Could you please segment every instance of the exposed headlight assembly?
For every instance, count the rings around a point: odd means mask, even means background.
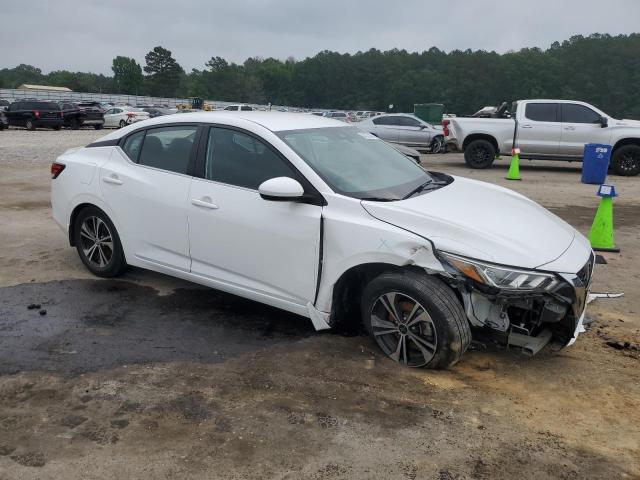
[[[554,274],[544,273],[528,270],[523,270],[503,267],[474,260],[448,253],[439,252],[441,256],[452,269],[461,274],[481,284],[503,290],[518,291],[544,291],[549,290],[558,284],[559,280]]]

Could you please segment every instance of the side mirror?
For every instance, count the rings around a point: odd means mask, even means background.
[[[304,190],[301,184],[297,181],[288,177],[277,177],[265,181],[259,186],[258,190],[262,198],[266,200],[277,201],[290,201],[300,199],[304,194]]]
[[[601,124],[601,128],[606,128],[608,125],[608,118],[604,116],[601,116],[600,119],[599,123]]]
[[[420,126],[420,130],[424,130],[424,129],[428,128],[427,125],[421,124]]]

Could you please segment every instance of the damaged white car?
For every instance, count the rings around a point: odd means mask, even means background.
[[[310,318],[316,329],[328,329],[340,322],[360,318],[384,353],[396,361],[414,367],[446,368],[459,360],[471,342],[471,326],[491,332],[533,355],[551,340],[561,346],[570,345],[580,332],[595,259],[588,241],[572,227],[524,196],[494,185],[425,170],[375,136],[337,121],[314,116],[264,112],[209,113],[159,117],[120,129],[85,147],[64,153],[52,165],[52,213],[89,270],[100,277],[118,276],[130,265],[158,271],[268,304]]]

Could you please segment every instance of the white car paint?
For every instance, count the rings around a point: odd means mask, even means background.
[[[123,106],[117,106],[109,109],[105,112],[104,117],[105,121],[103,127],[120,127],[122,121],[127,125],[140,121],[149,119],[150,117],[148,113],[139,109]]]
[[[591,250],[585,238],[562,220],[521,195],[494,185],[456,177],[449,186],[405,200],[381,202],[363,200],[335,192],[277,133],[281,131],[320,128],[354,129],[344,123],[316,116],[266,112],[196,112],[168,117],[159,117],[109,133],[93,146],[66,152],[56,160],[67,167],[52,183],[53,218],[67,235],[74,209],[83,204],[94,204],[107,214],[117,228],[128,264],[161,272],[269,304],[310,318],[317,329],[330,328],[335,284],[349,270],[369,263],[401,267],[414,266],[429,274],[450,276],[437,251],[444,251],[503,265],[530,269],[544,265],[543,271],[575,275],[590,258]],[[264,200],[258,191],[135,164],[115,142],[133,132],[150,127],[183,123],[224,125],[249,132],[276,148],[323,197],[326,205]],[[291,189],[292,182],[266,181],[261,188],[268,192]]]

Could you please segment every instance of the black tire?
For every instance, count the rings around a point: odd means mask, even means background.
[[[27,130],[32,131],[36,130],[36,127],[34,123],[31,119],[27,119],[25,123],[25,126]]]
[[[640,145],[623,145],[615,150],[611,163],[611,168],[615,174],[623,176],[637,176],[640,172]]]
[[[124,119],[119,122],[119,128],[124,128],[127,124]]]
[[[73,130],[78,130],[80,127],[80,121],[77,119],[71,119],[70,122],[70,128]]]
[[[470,142],[464,150],[464,156],[466,164],[471,168],[478,169],[485,169],[491,167],[495,159],[496,151],[492,143],[487,140],[482,139],[478,139]]]
[[[101,130],[103,127],[103,125],[101,124],[97,125],[94,125],[94,129],[97,130]]]
[[[434,276],[411,271],[399,273],[383,273],[371,281],[364,289],[361,300],[361,311],[365,326],[374,340],[387,356],[410,367],[424,367],[436,369],[446,369],[459,361],[471,342],[471,330],[462,305],[450,287]],[[395,322],[389,309],[384,306],[385,298],[390,306],[387,295],[393,296],[395,308],[393,310],[403,317],[399,322]],[[417,339],[431,344],[429,348],[420,348]],[[409,309],[412,314],[417,303],[416,315],[405,315]],[[404,337],[404,347],[399,345]],[[418,321],[421,317],[425,321]]]
[[[57,125],[52,127],[53,129],[53,130],[57,131],[61,130],[62,126],[61,128],[61,125]]]
[[[80,211],[74,222],[74,241],[81,260],[94,275],[105,278],[116,277],[123,273],[127,267],[125,256],[117,231],[108,216],[99,208],[91,206]],[[95,248],[91,250],[92,245],[95,245],[96,236],[101,239],[111,238],[111,242],[103,241]],[[94,231],[98,231],[97,235],[90,236]],[[85,222],[89,229],[83,229]]]

